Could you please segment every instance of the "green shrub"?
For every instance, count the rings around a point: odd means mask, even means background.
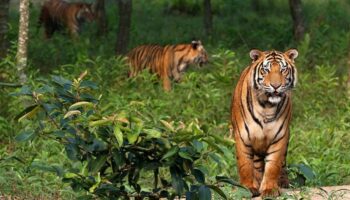
[[[69,182],[75,191],[85,190],[94,196],[87,195],[83,198],[96,196],[110,198],[131,198],[142,199],[146,197],[153,199],[164,197],[172,199],[185,194],[187,199],[211,199],[211,189],[226,199],[227,197],[217,185],[224,182],[239,186],[235,181],[222,176],[216,176],[216,183],[210,183],[205,179],[208,169],[202,163],[204,158],[211,157],[219,162],[221,158],[214,150],[222,150],[221,146],[232,145],[231,141],[207,133],[205,128],[198,125],[196,121],[186,124],[182,122],[177,123],[164,120],[155,120],[138,112],[137,102],[129,104],[129,109],[110,113],[106,116],[101,112],[100,98],[93,97],[93,90],[98,88],[93,82],[82,79],[87,73],[83,73],[80,77],[71,81],[58,76],[53,76],[51,81],[41,80],[42,84],[38,89],[33,90],[25,85],[16,95],[22,95],[30,97],[34,103],[17,116],[18,121],[23,121],[26,125],[22,132],[15,137],[17,141],[35,140],[37,138],[44,138],[48,140],[56,140],[64,146],[67,156],[71,161],[71,166],[51,166],[44,163],[35,163],[36,167],[46,171],[55,172],[65,182]]]

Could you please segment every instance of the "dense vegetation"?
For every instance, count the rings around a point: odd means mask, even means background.
[[[214,21],[214,35],[206,38],[203,29],[202,11],[193,12],[193,8],[201,8],[200,1],[176,1],[144,0],[134,2],[133,19],[130,48],[145,43],[172,44],[191,41],[193,37],[201,39],[210,55],[210,63],[203,68],[193,67],[187,71],[182,82],[174,85],[174,90],[166,94],[155,77],[146,72],[133,79],[127,79],[127,68],[122,57],[114,57],[114,44],[116,33],[116,7],[113,2],[108,2],[107,11],[109,30],[106,36],[98,37],[95,32],[95,24],[87,25],[78,41],[73,41],[65,35],[56,34],[50,41],[43,40],[42,29],[38,31],[36,25],[39,9],[33,5],[31,9],[29,52],[29,87],[37,90],[54,77],[63,77],[67,80],[72,80],[87,70],[84,80],[95,82],[97,86],[94,93],[95,97],[99,98],[99,112],[106,116],[121,112],[134,113],[148,124],[145,128],[164,127],[163,121],[180,126],[191,127],[194,135],[198,131],[205,133],[201,140],[212,137],[223,138],[222,145],[205,144],[202,157],[194,162],[196,166],[205,166],[208,170],[202,170],[206,177],[206,182],[212,184],[216,183],[215,176],[228,176],[237,181],[234,147],[228,138],[229,132],[229,110],[232,92],[240,73],[250,62],[248,52],[252,48],[285,50],[292,47],[298,48],[300,54],[296,61],[299,74],[299,82],[293,94],[293,116],[287,162],[290,167],[290,177],[296,187],[300,183],[297,170],[306,177],[306,186],[350,184],[350,157],[349,151],[350,105],[345,86],[347,67],[347,56],[349,49],[350,4],[344,0],[303,1],[307,28],[307,33],[302,41],[297,43],[293,40],[291,20],[287,1],[262,1],[260,11],[254,11],[249,1],[213,1]],[[39,137],[29,141],[20,143],[15,140],[24,140],[24,131],[32,129],[35,123],[27,118],[19,121],[15,118],[31,100],[10,94],[15,92],[24,94],[27,90],[1,86],[0,111],[0,194],[12,195],[24,198],[67,199],[86,194],[81,191],[76,193],[54,173],[48,173],[47,171],[57,172],[57,166],[62,166],[66,169],[84,169],[79,162],[72,162],[67,158],[65,149],[59,142]],[[0,62],[0,80],[8,82],[17,82],[14,60],[17,39],[18,13],[13,8],[10,18],[11,31],[8,38],[13,43],[8,57]],[[173,11],[169,8],[176,8],[176,3],[188,2],[189,13]],[[230,195],[244,195],[244,190]],[[223,190],[233,193],[228,185]],[[311,173],[306,166],[311,168]]]

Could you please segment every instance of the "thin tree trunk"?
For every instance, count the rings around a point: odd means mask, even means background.
[[[304,37],[305,27],[304,23],[302,5],[301,0],[289,0],[290,9],[293,22],[294,36],[294,37],[296,41],[300,41]]]
[[[117,38],[116,47],[116,54],[118,55],[125,54],[127,51],[128,44],[129,42],[129,38],[131,25],[132,5],[132,0],[116,0],[118,1],[119,13],[119,22]]]
[[[96,6],[95,10],[97,18],[97,22],[98,26],[97,35],[100,36],[105,35],[107,31],[107,21],[105,9],[105,0],[97,0],[96,2]]]
[[[20,7],[19,9],[20,13],[19,28],[18,45],[17,56],[16,54],[17,62],[17,67],[19,79],[20,83],[23,84],[27,81],[27,77],[25,73],[25,71],[27,64],[27,49],[28,35],[29,15],[29,0],[20,0]]]
[[[251,0],[251,5],[253,9],[256,13],[260,13],[261,9],[261,7],[260,0]]]
[[[0,58],[4,58],[6,56],[8,47],[7,33],[8,31],[8,22],[9,4],[9,0],[0,0]]]
[[[212,15],[211,0],[203,0],[204,6],[204,24],[206,35],[209,36],[212,34],[213,26],[212,19]]]

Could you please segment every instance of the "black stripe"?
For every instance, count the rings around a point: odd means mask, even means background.
[[[271,152],[267,152],[266,155],[267,156],[268,156],[274,153],[281,151],[281,147],[280,149],[275,150]]]
[[[247,88],[247,95],[246,99],[249,113],[251,114],[251,116],[256,123],[262,128],[263,128],[262,124],[261,123],[256,117],[254,114],[253,102],[252,101],[251,97],[250,88]]]
[[[254,84],[254,88],[257,89],[258,89],[257,83],[256,80],[257,82],[256,77],[256,72],[260,69],[258,65],[256,65],[254,71],[253,77],[254,81],[253,80]]]
[[[270,145],[272,145],[276,143],[282,139],[286,134],[284,135],[276,141],[273,140],[275,140],[281,131],[286,121],[289,117],[288,118],[288,114],[290,111],[290,107],[289,107],[287,112],[286,115],[287,115],[284,120],[280,127],[279,128],[272,141],[275,141]]]
[[[277,118],[277,117],[281,111],[282,108],[284,104],[287,106],[289,101],[289,97],[286,101],[287,95],[284,95],[282,99],[277,106],[275,114],[275,118]]]
[[[244,121],[245,130],[246,130],[248,135],[248,139],[251,141],[249,128],[248,127],[246,123]]]
[[[257,159],[253,160],[253,162],[260,162],[264,161],[264,157],[260,157]]]
[[[237,130],[241,140],[246,147],[251,148],[252,148],[252,145],[246,144],[243,139],[239,130],[238,124],[237,123],[235,119],[234,122],[236,126],[236,130]]]
[[[250,159],[253,159],[253,155],[254,156],[252,152],[246,152],[244,151],[243,153],[247,154]]]
[[[179,46],[181,45],[175,45],[174,48],[175,53],[176,52],[186,50],[184,49],[188,48],[188,45],[184,45],[181,49]]]

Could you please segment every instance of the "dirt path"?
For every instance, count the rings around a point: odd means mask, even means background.
[[[285,199],[295,199],[300,200],[298,199],[307,200],[350,200],[350,185],[346,185],[342,186],[331,186],[315,188],[295,189],[296,190],[286,189],[282,190],[283,194],[281,200],[284,197],[288,197]],[[260,199],[262,198],[258,197],[257,198],[253,198],[253,200],[262,200]]]

